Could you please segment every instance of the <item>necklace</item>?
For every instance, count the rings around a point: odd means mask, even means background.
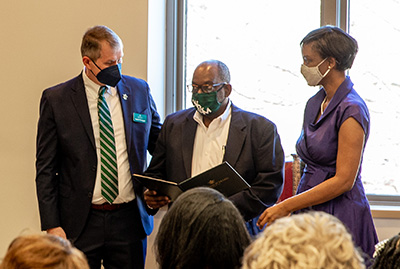
[[[323,108],[327,100],[327,95],[322,102],[321,104],[320,111],[321,117],[323,115],[324,109],[325,108]]]

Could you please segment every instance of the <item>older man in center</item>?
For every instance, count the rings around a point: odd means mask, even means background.
[[[240,192],[228,197],[239,210],[245,221],[250,234],[255,235],[260,231],[255,225],[257,218],[265,208],[275,204],[282,190],[283,182],[283,175],[284,155],[277,130],[275,124],[264,117],[238,108],[229,99],[232,89],[229,68],[223,63],[216,60],[207,60],[198,65],[193,74],[192,84],[187,86],[192,94],[192,102],[194,107],[168,115],[164,123],[154,151],[152,160],[146,174],[162,178],[169,181],[180,182],[226,161],[248,182],[251,188]],[[145,199],[148,207],[156,209],[168,204],[170,200],[166,196],[162,196],[153,190],[146,190]]]

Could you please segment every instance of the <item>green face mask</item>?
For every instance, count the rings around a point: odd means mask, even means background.
[[[209,115],[216,112],[220,108],[221,104],[222,103],[218,102],[217,96],[217,92],[212,92],[208,93],[193,93],[192,96],[192,102],[193,104],[196,108],[199,113],[203,115]]]

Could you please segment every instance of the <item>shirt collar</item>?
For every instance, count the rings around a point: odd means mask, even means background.
[[[231,101],[232,100],[228,99],[228,103],[226,108],[223,114],[222,114],[218,117],[213,120],[218,122],[218,124],[221,124],[226,121],[231,113],[231,109],[230,111],[231,105]],[[195,115],[194,113],[193,118],[198,124],[203,125],[204,125],[203,120],[203,115],[201,115],[196,109]]]
[[[83,71],[83,79],[84,85],[87,90],[93,94],[97,95],[100,93],[98,93],[101,86],[92,81],[87,75],[86,72],[86,68],[84,68]],[[107,85],[106,84],[107,90],[108,91],[106,91],[109,95],[114,96],[116,95],[117,91],[115,87],[111,87]]]

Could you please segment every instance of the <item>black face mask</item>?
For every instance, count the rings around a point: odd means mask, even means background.
[[[104,69],[101,69],[92,59],[92,61],[100,71],[96,76],[97,80],[102,83],[110,86],[115,87],[121,79],[121,65],[120,63],[116,65],[111,66]],[[94,74],[92,71],[91,72]]]

